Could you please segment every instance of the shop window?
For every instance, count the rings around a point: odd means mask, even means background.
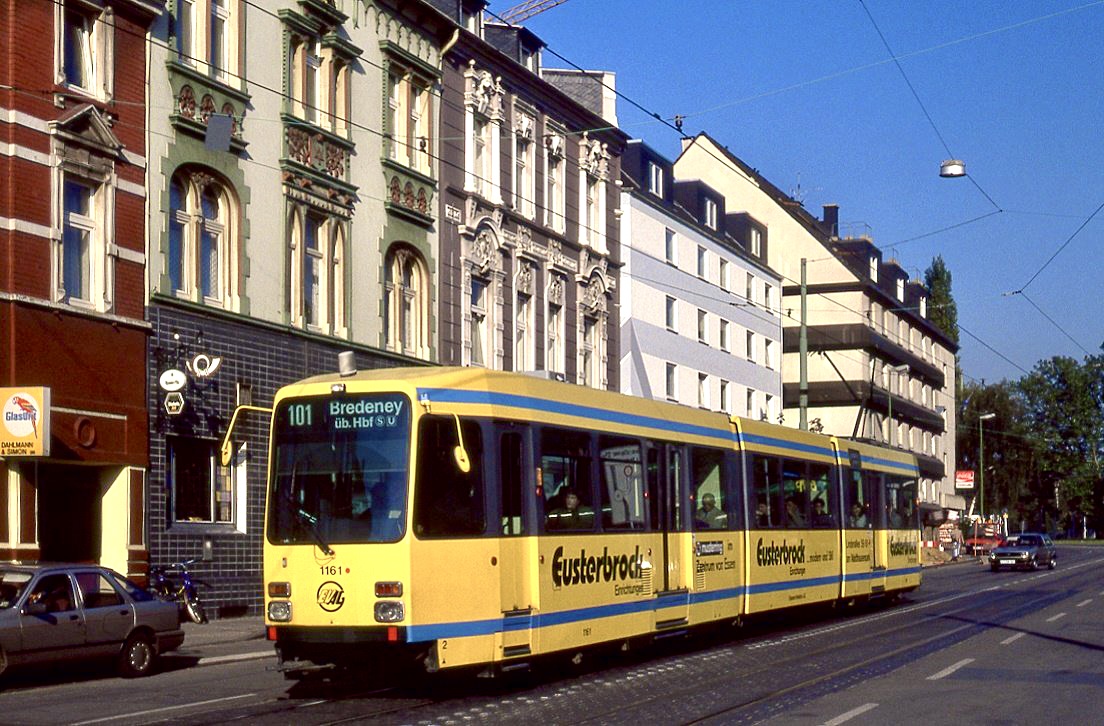
[[[222,524],[234,522],[235,488],[235,470],[218,464],[217,442],[213,440],[185,437],[168,437],[168,477],[170,492],[172,521],[180,523],[184,522]]]

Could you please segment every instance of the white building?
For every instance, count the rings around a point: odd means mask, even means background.
[[[782,415],[781,278],[764,263],[761,226],[751,215],[726,213],[724,196],[699,180],[675,179],[673,164],[640,141],[632,141],[622,158],[621,231],[622,246],[621,349],[621,392],[777,422]]]
[[[929,292],[893,260],[886,261],[868,237],[839,237],[838,208],[826,205],[824,219],[817,218],[706,134],[685,140],[674,170],[680,177],[704,179],[722,194],[728,209],[745,209],[763,225],[762,251],[765,263],[781,274],[785,353],[782,364],[786,425],[799,424],[799,352],[801,263],[806,260],[808,352],[808,420],[811,428],[838,436],[863,438],[911,450],[920,462],[920,507],[933,513],[963,508],[963,499],[954,493],[955,431],[955,343],[928,318]]]

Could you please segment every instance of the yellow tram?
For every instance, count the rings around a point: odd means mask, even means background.
[[[539,655],[683,632],[696,626],[758,615],[798,605],[898,594],[920,585],[915,458],[904,452],[691,408],[514,374],[477,369],[428,367],[327,375],[286,386],[275,397],[272,420],[264,551],[266,626],[289,676],[319,667],[393,664],[398,656],[418,659],[429,671],[466,665],[510,670]]]

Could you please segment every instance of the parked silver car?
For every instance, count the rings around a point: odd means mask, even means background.
[[[176,603],[161,601],[152,594],[110,569],[93,565],[29,563],[0,563],[0,675],[10,667],[28,664],[101,657],[115,658],[121,674],[127,677],[145,676],[152,672],[157,655],[180,647],[184,638]]]
[[[992,571],[998,571],[1001,567],[1018,568],[1037,570],[1040,566],[1044,565],[1053,570],[1057,562],[1055,548],[1049,536],[1045,534],[1029,533],[1009,535],[1004,543],[992,550],[989,556],[989,561]]]

